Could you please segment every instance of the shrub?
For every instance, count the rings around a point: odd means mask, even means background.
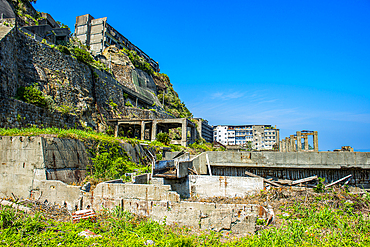
[[[58,45],[57,48],[60,52],[66,55],[71,55],[71,53],[69,49],[65,46],[61,45]]]
[[[117,143],[112,143],[110,144],[106,143],[102,143],[97,151],[97,155],[92,159],[93,163],[93,166],[88,168],[90,175],[98,179],[118,179],[123,177],[125,173],[133,172],[135,170],[139,170],[146,171],[147,167],[140,168],[133,162],[129,159],[127,154],[123,147],[122,147]]]
[[[161,132],[163,133],[158,133],[156,137],[156,140],[166,145],[169,145],[171,140],[170,139],[168,134],[166,133]]]
[[[86,64],[91,64],[95,61],[94,60],[90,53],[87,51],[77,47],[76,46],[73,50],[74,55],[76,56],[77,60]]]
[[[21,87],[17,89],[16,97],[15,98],[22,101],[41,107],[46,108],[48,108],[48,100],[51,101],[49,100],[51,99],[46,100],[44,95],[43,94],[39,89],[36,83],[32,85],[27,87]]]
[[[133,107],[134,106],[130,103],[132,102],[127,101],[125,104],[125,106],[129,107]]]

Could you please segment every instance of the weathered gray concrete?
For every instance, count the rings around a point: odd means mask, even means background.
[[[188,226],[204,230],[227,231],[231,231],[235,234],[245,234],[254,232],[256,219],[259,209],[259,205],[233,204],[231,205],[223,204],[192,202],[184,202],[179,200],[179,196],[176,192],[169,191],[170,186],[162,185],[142,185],[114,184],[100,183],[92,193],[84,193],[83,202],[83,208],[89,206],[97,210],[104,209],[111,209],[117,207],[121,208],[132,213],[149,217],[156,221],[161,222],[165,220],[167,224],[171,224],[176,223],[181,226]]]
[[[84,179],[86,171],[86,165],[89,163],[87,154],[83,144],[80,141],[72,139],[65,139],[49,137],[48,138],[40,137],[24,137],[20,136],[14,137],[0,136],[0,195],[10,196],[12,192],[19,197],[27,198],[35,188],[37,182],[44,180],[59,180],[68,183],[78,182]]]
[[[341,178],[352,173],[353,176],[350,182],[351,185],[368,188],[370,177],[370,153],[360,152],[206,152],[193,159],[193,165],[199,174],[205,175],[209,173],[207,168],[206,159],[206,155],[208,155],[213,175],[228,176],[246,176],[244,171],[250,171],[263,176],[267,175],[278,178],[287,179],[301,179],[310,176],[315,175],[326,178],[326,182],[331,182]]]
[[[189,195],[199,198],[216,197],[244,197],[248,195],[260,192],[264,187],[263,179],[261,178],[240,177],[224,176],[215,176],[193,175],[189,175]]]

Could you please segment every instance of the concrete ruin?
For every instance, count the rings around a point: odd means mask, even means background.
[[[196,135],[196,131],[195,124],[188,119],[184,118],[177,118],[173,119],[112,119],[108,120],[109,123],[115,126],[115,136],[117,137],[119,133],[119,129],[123,127],[124,133],[131,128],[135,136],[137,136],[142,140],[148,140],[155,141],[157,134],[161,132],[168,133],[170,128],[176,128],[181,127],[182,132],[181,140],[172,140],[170,144],[179,144],[183,146],[187,146],[187,144],[195,142]],[[188,139],[188,133],[190,134]]]
[[[281,153],[282,152],[291,152],[312,151],[317,152],[319,151],[318,146],[318,132],[316,131],[311,131],[303,130],[301,131],[297,131],[295,135],[290,135],[290,137],[286,137],[286,138],[281,140],[279,145]],[[309,143],[308,138],[309,136],[313,136],[313,148],[311,151],[309,148]],[[303,138],[304,142],[302,144],[302,140]]]
[[[257,205],[238,204],[234,205],[210,203],[188,202],[180,200],[180,194],[172,190],[172,186],[166,184],[158,179],[154,182],[150,174],[139,176],[134,183],[124,183],[120,180],[111,181],[98,184],[95,189],[90,191],[86,186],[79,186],[69,185],[82,180],[86,171],[86,165],[90,163],[84,146],[79,140],[64,139],[51,137],[11,137],[1,136],[0,141],[0,197],[15,196],[21,198],[30,198],[34,200],[61,205],[71,211],[91,208],[95,210],[119,208],[140,215],[149,217],[156,221],[163,222],[165,218],[167,224],[175,223],[204,230],[231,231],[235,234],[245,234],[254,232],[256,219],[261,211],[261,207]],[[257,181],[260,190],[263,185],[263,181],[258,179],[238,178],[234,179],[203,176],[188,176],[188,170],[184,168],[185,164],[192,165],[189,160],[190,156],[186,154],[186,158],[180,158],[178,176],[182,179],[188,179],[188,183],[177,185],[189,193],[196,192],[198,197],[207,197],[218,191],[220,196],[235,196],[235,192],[241,180],[245,179],[249,181],[244,188],[251,189]],[[212,184],[217,180],[219,187]],[[151,184],[147,184],[149,179]]]
[[[264,215],[262,206],[251,204],[226,204],[191,202],[182,200],[191,197],[199,198],[220,197],[241,197],[258,192],[266,186],[265,182],[271,183],[280,179],[300,180],[312,176],[325,178],[328,183],[345,178],[352,178],[347,184],[363,188],[370,188],[370,153],[346,152],[217,152],[205,152],[197,156],[193,156],[186,153],[166,153],[167,160],[157,162],[153,168],[153,173],[136,176],[133,182],[127,183],[117,180],[100,183],[92,190],[87,186],[78,186],[70,185],[83,179],[89,160],[84,145],[77,140],[48,137],[9,137],[1,136],[0,141],[0,197],[13,196],[61,205],[72,211],[90,208],[97,210],[118,208],[162,222],[165,218],[167,224],[175,223],[204,230],[231,231],[235,234],[243,235],[254,232],[256,219]],[[133,148],[130,152],[137,152]]]

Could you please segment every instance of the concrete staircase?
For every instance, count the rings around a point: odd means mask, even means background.
[[[0,40],[2,40],[12,29],[12,27],[0,26]]]

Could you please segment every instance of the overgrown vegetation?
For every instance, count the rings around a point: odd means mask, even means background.
[[[162,82],[167,88],[166,90],[162,90],[158,95],[158,98],[161,102],[164,94],[164,109],[169,113],[175,117],[182,118],[191,118],[193,115],[185,105],[185,103],[180,100],[179,96],[173,88],[173,86],[170,81],[169,77],[165,74],[163,74],[157,73],[155,78],[158,80],[162,81]]]
[[[149,165],[151,163],[147,160],[143,160],[138,164],[134,163],[124,149],[122,145],[125,141],[134,145],[139,141],[135,139],[123,138],[118,138],[104,134],[86,130],[70,129],[46,128],[42,129],[33,127],[34,128],[14,129],[6,129],[0,128],[0,136],[35,136],[43,134],[53,135],[60,138],[69,138],[81,140],[86,146],[90,147],[89,150],[91,156],[92,164],[88,168],[87,174],[88,176],[87,180],[91,179],[97,182],[121,178],[126,180],[126,173],[136,172],[138,174],[149,171],[148,163]]]
[[[124,48],[122,51],[123,52],[127,55],[134,66],[139,69],[145,72],[150,75],[155,75],[156,73],[151,66],[145,59],[138,55],[136,51],[130,50]]]
[[[55,107],[53,99],[49,96],[40,91],[38,86],[35,82],[34,84],[26,87],[21,87],[17,89],[16,97],[15,98],[22,101],[35,105],[39,107],[47,108],[51,110]]]
[[[285,191],[279,188],[261,192],[257,195],[246,198],[234,198],[234,203],[242,203],[245,199],[249,204],[255,200],[260,204],[266,201],[273,204],[276,211],[276,219],[274,225],[264,226],[266,221],[256,220],[258,230],[256,234],[244,236],[234,236],[229,232],[219,233],[203,231],[194,228],[180,227],[173,225],[166,225],[165,220],[161,223],[138,217],[117,208],[100,212],[96,223],[88,220],[73,224],[69,219],[59,220],[51,217],[43,211],[36,211],[31,216],[4,206],[0,208],[0,242],[5,245],[16,246],[20,245],[31,246],[93,246],[97,245],[108,246],[144,246],[148,245],[159,246],[308,246],[370,246],[370,220],[369,216],[370,194],[360,195],[350,194],[342,189],[335,189],[329,193],[320,194],[304,191]],[[77,234],[87,229],[100,236],[93,238],[85,238]],[[223,203],[220,198],[216,198],[219,203]],[[224,198],[225,201],[231,198]]]
[[[141,173],[149,172],[151,167],[144,165],[146,164],[139,165],[135,163],[130,160],[129,156],[123,147],[117,143],[106,143],[102,142],[104,143],[99,143],[99,147],[95,150],[90,150],[94,157],[92,159],[93,165],[88,167],[89,175],[96,179],[103,180],[119,179],[121,178],[126,179],[125,174],[135,172],[140,174]]]
[[[169,145],[171,140],[168,134],[166,133],[160,132],[162,133],[158,133],[156,137],[156,140],[159,142],[163,143],[163,144],[168,146]]]

